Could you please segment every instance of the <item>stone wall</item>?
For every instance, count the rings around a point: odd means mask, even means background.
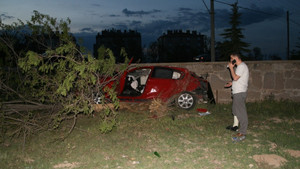
[[[284,99],[288,99],[300,102],[300,61],[249,61],[245,62],[248,66],[250,73],[247,102],[259,101],[271,96],[277,100]],[[196,74],[205,76],[208,75],[207,79],[210,81],[215,98],[218,103],[226,103],[231,102],[231,89],[224,88],[225,83],[231,80],[230,74],[228,69],[226,68],[227,62],[193,62],[191,63],[167,63],[145,64],[139,64],[140,66],[147,65],[162,65],[188,68],[191,71],[195,72]]]

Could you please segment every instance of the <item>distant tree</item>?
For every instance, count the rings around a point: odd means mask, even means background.
[[[241,40],[245,37],[244,36],[242,33],[243,28],[239,28],[240,23],[240,19],[241,13],[238,12],[238,8],[237,3],[236,3],[232,5],[232,13],[230,18],[230,22],[231,28],[226,29],[223,31],[225,32],[220,35],[226,40],[222,43],[221,48],[221,53],[223,58],[229,57],[228,54],[232,52],[237,52],[241,53],[241,54],[250,52],[250,50],[246,48],[250,46],[250,44],[243,41]]]
[[[254,60],[262,60],[263,59],[263,55],[261,51],[261,48],[257,47],[254,47],[252,51],[253,53]]]
[[[298,41],[296,45],[296,49],[292,50],[290,54],[290,58],[287,59],[296,60],[300,60],[300,37],[298,37]]]
[[[293,60],[300,60],[300,50],[292,50],[290,54],[290,58],[288,59]]]
[[[18,58],[17,56],[24,55],[26,55],[24,51],[28,49],[26,42],[25,37],[21,35],[20,31],[21,27],[9,26],[3,24],[0,19],[0,61],[0,66],[9,67],[16,67]]]
[[[272,54],[268,57],[272,60],[282,60],[282,58],[276,54]]]

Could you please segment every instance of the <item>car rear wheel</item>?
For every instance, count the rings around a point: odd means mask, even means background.
[[[180,108],[187,110],[189,110],[193,108],[195,106],[196,102],[196,97],[194,97],[194,95],[192,93],[188,92],[182,92],[176,99],[175,101],[177,106]]]

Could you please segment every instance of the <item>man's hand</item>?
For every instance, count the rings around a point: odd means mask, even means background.
[[[230,70],[231,75],[233,80],[236,81],[241,77],[237,75],[234,70],[234,66],[238,64],[232,62],[232,61],[227,64],[229,65],[227,65]]]
[[[235,65],[233,64],[231,63],[233,62],[229,62],[229,64],[227,65],[230,70],[234,70],[233,69]]]
[[[232,86],[232,82],[227,82],[229,83],[226,83],[224,87],[227,88],[231,87]]]

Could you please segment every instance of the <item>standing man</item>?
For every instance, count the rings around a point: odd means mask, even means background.
[[[233,139],[235,141],[240,141],[244,139],[247,133],[248,121],[248,119],[246,107],[246,101],[248,85],[249,75],[249,71],[247,65],[243,62],[239,53],[231,53],[230,58],[230,62],[228,65],[233,80],[225,85],[225,87],[232,87],[233,101],[232,107],[232,111],[233,115],[237,117],[238,121],[240,122],[240,126],[239,133],[234,136]],[[235,70],[233,69],[236,64],[237,68]]]

